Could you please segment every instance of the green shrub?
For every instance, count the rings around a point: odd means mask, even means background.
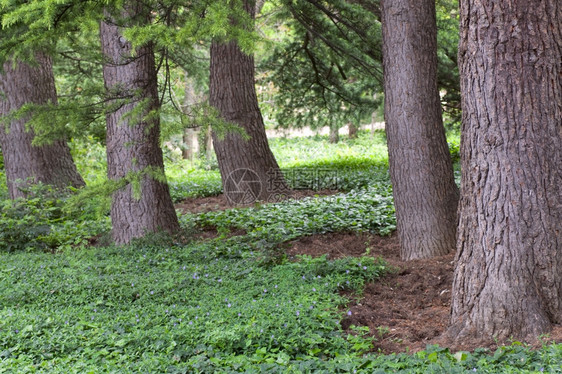
[[[68,194],[41,183],[28,188],[26,198],[19,198],[13,201],[8,199],[0,201],[0,251],[37,250],[50,251],[79,246],[84,246],[88,245],[88,239],[108,229],[109,220],[98,217],[88,220],[79,220],[74,216],[63,211]]]
[[[459,141],[455,139],[456,140],[450,140],[448,143],[449,150],[451,155],[452,163],[456,163],[460,162],[460,145]]]

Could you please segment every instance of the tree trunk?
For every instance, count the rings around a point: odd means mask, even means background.
[[[192,161],[195,153],[197,152],[196,142],[198,138],[198,134],[196,130],[192,128],[185,128],[183,135],[183,141],[182,158],[188,160]]]
[[[350,121],[348,124],[348,135],[349,139],[356,139],[358,136],[358,130],[359,128],[354,121]]]
[[[254,74],[254,57],[243,53],[234,41],[224,43],[214,40],[211,47],[210,88],[210,104],[217,108],[223,119],[239,126],[250,136],[250,140],[245,140],[238,134],[230,133],[220,140],[213,131],[213,142],[222,179],[224,193],[231,204],[248,204],[259,200],[266,201],[272,198],[276,198],[278,194],[286,192],[287,188],[285,181],[277,163],[269,147],[262,116],[259,108],[255,89]],[[245,9],[253,17],[255,12],[253,1],[245,0]]]
[[[70,186],[77,187],[84,187],[84,181],[77,171],[68,146],[65,140],[56,140],[51,145],[33,146],[34,132],[30,129],[26,131],[26,118],[11,121],[7,131],[5,125],[0,125],[0,144],[4,157],[5,167],[10,198],[25,197],[25,192],[21,190],[27,185],[40,182],[62,188]],[[33,66],[23,63],[19,63],[14,67],[11,60],[4,64],[4,73],[0,75],[0,116],[4,116],[28,103],[40,104],[57,103],[57,99],[51,58],[43,53],[36,54],[37,66]]]
[[[129,243],[131,239],[144,236],[146,233],[161,230],[172,232],[179,228],[177,217],[173,206],[164,174],[163,155],[159,143],[159,116],[153,112],[159,109],[157,86],[157,78],[153,51],[151,45],[137,47],[134,55],[131,43],[122,36],[122,28],[111,21],[102,21],[100,28],[102,51],[106,59],[103,69],[105,86],[108,94],[114,99],[112,104],[115,108],[107,115],[107,144],[108,178],[115,181],[128,180],[127,184],[113,194],[111,214],[114,241],[119,244]],[[131,26],[134,20],[149,22],[147,9],[143,9],[141,2],[129,2],[122,16],[128,22],[127,26]],[[138,186],[140,190],[133,189],[134,184]]]
[[[183,159],[192,160],[196,152],[196,146],[194,145],[198,138],[198,132],[193,128],[185,128],[183,135],[183,144],[182,155]],[[183,113],[188,114],[192,106],[196,104],[197,100],[197,95],[195,92],[195,85],[192,79],[187,78],[185,83],[185,87],[184,91],[185,95],[183,106]]]
[[[337,144],[339,141],[339,127],[336,125],[330,125],[329,130],[329,143],[333,144]]]
[[[401,246],[401,258],[407,260],[444,255],[454,250],[457,219],[458,188],[455,184],[451,160],[444,132],[437,85],[436,13],[434,0],[382,0],[383,58],[385,89],[385,117],[389,156],[389,163],[397,220],[397,228]]]
[[[558,0],[503,2],[484,0],[477,3],[463,0],[461,4],[461,37],[459,47],[463,120],[461,153],[462,173],[457,262],[454,278],[450,334],[458,340],[473,338],[488,341],[495,337],[501,341],[508,338],[529,339],[549,331],[551,323],[562,323],[562,64],[562,8]]]

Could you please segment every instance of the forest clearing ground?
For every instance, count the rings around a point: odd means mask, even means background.
[[[384,258],[394,270],[375,283],[367,283],[363,295],[359,297],[350,296],[352,301],[348,309],[353,313],[342,321],[342,327],[350,332],[350,325],[368,326],[371,334],[377,339],[374,343],[374,350],[383,353],[412,352],[425,349],[427,344],[435,344],[437,339],[445,330],[447,325],[450,305],[450,289],[452,282],[454,254],[449,255],[430,260],[420,260],[408,262],[400,261],[398,237],[394,234],[388,237],[383,237],[368,233],[330,233],[298,239],[292,242],[287,252],[291,256],[306,254],[312,256],[327,254],[330,258],[365,255],[368,247],[368,255]]]

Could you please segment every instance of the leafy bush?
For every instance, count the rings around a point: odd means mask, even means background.
[[[182,174],[177,174],[173,177],[168,177],[170,193],[173,201],[177,202],[187,198],[211,196],[219,195],[222,191],[222,186],[220,174],[216,171],[190,170]]]
[[[458,140],[454,139],[455,140],[450,140],[448,143],[449,150],[451,155],[452,163],[456,163],[460,162],[460,144]]]
[[[9,198],[7,183],[6,177],[4,172],[1,168],[0,170],[0,200],[4,200]]]
[[[38,184],[27,189],[27,198],[19,198],[15,200],[0,200],[1,211],[0,216],[0,251],[32,250],[57,250],[79,246],[84,246],[88,244],[88,239],[100,233],[109,229],[109,220],[98,217],[92,220],[73,220],[74,216],[62,213],[68,195],[49,186]]]

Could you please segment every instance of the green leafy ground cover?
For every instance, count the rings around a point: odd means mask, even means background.
[[[344,191],[370,186],[374,182],[381,182],[389,185],[387,153],[385,142],[384,133],[379,131],[372,135],[368,132],[362,131],[357,139],[351,139],[335,144],[329,143],[327,136],[318,136],[306,138],[277,138],[270,140],[270,146],[290,186],[299,189],[336,189]],[[189,197],[214,196],[221,192],[221,184],[220,175],[216,166],[211,170],[202,169],[200,163],[181,160],[176,160],[166,166],[172,197],[176,202]],[[216,165],[216,159],[208,164]]]
[[[384,261],[370,257],[337,259],[301,257],[297,262],[289,262],[279,248],[282,243],[300,236],[331,231],[370,231],[386,234],[393,230],[395,223],[382,138],[373,146],[368,146],[373,140],[364,134],[359,140],[331,147],[321,138],[277,141],[275,149],[283,167],[292,169],[330,165],[347,177],[347,193],[181,217],[185,237],[189,237],[201,227],[210,226],[218,228],[218,239],[187,242],[155,235],[126,247],[88,247],[87,238],[110,229],[107,217],[96,211],[93,203],[74,210],[67,208],[66,198],[38,188],[37,195],[14,204],[2,200],[0,258],[0,373],[207,373],[220,372],[273,373],[344,373],[353,372],[376,373],[398,372],[411,373],[520,373],[561,372],[562,345],[547,345],[535,351],[518,344],[491,352],[480,350],[473,353],[451,352],[444,348],[432,347],[416,354],[380,355],[370,352],[372,339],[359,327],[354,335],[346,335],[339,323],[348,311],[347,300],[338,292],[347,289],[360,294],[364,284],[382,277],[388,269]],[[206,171],[193,169],[189,183],[199,184],[203,195],[215,190]],[[338,157],[336,151],[347,147],[350,157]],[[230,237],[226,234],[234,229],[243,230],[244,235]],[[181,170],[172,168],[171,175],[181,181]],[[98,171],[90,169],[92,180],[99,178]]]

